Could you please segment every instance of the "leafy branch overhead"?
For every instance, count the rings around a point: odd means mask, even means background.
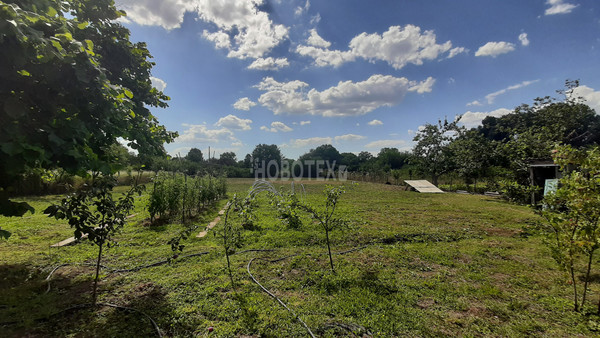
[[[166,130],[147,107],[166,107],[169,98],[152,86],[150,75],[153,63],[144,43],[131,43],[129,30],[114,21],[125,13],[116,9],[113,2],[108,0],[91,1],[79,0],[64,1],[50,0],[31,1],[0,1],[0,100],[0,188],[5,191],[13,181],[30,168],[62,168],[71,173],[86,176],[90,170],[108,174],[115,170],[109,149],[120,138],[126,140],[129,146],[144,154],[164,154],[163,143],[172,141],[177,134]],[[1,207],[0,214],[9,213]]]

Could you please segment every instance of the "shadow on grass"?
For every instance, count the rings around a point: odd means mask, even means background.
[[[104,306],[100,306],[95,309],[90,306],[77,306],[91,303],[91,291],[93,287],[93,267],[81,266],[62,268],[53,275],[50,292],[46,293],[48,283],[44,280],[48,273],[22,265],[0,265],[0,327],[0,336],[60,336],[109,337],[124,336],[128,337],[139,336],[149,337],[157,335],[151,321],[141,313],[135,311]],[[110,281],[99,282],[99,302],[113,304],[141,311],[153,318],[162,330],[169,329],[169,320],[173,309],[166,304],[165,293],[161,288],[150,282],[135,285],[125,293],[112,293],[103,289]]]

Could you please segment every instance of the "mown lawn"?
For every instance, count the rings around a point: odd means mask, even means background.
[[[165,336],[307,336],[306,330],[293,316],[252,282],[246,270],[249,261],[255,257],[274,259],[294,255],[276,262],[256,260],[250,265],[253,275],[297,313],[317,336],[350,336],[354,334],[380,336],[482,335],[501,336],[543,335],[557,336],[594,335],[600,321],[595,312],[600,291],[597,283],[592,284],[591,302],[583,314],[572,312],[571,289],[566,275],[558,269],[540,235],[531,229],[541,220],[530,209],[483,196],[450,194],[430,195],[404,191],[396,186],[361,183],[341,197],[338,213],[349,221],[349,227],[332,233],[332,249],[336,252],[363,248],[333,257],[337,273],[330,272],[324,233],[313,220],[303,216],[303,227],[297,230],[289,229],[279,220],[264,194],[259,197],[258,220],[259,229],[243,232],[244,244],[232,258],[237,288],[232,287],[226,269],[226,263],[218,232],[219,225],[204,238],[192,237],[182,243],[186,245],[182,255],[207,252],[201,256],[175,259],[171,263],[127,273],[110,273],[110,269],[135,267],[163,260],[173,256],[168,241],[184,228],[182,224],[148,225],[145,208],[146,196],[140,197],[129,224],[116,235],[117,245],[105,251],[99,301],[135,308],[152,316]],[[90,301],[93,269],[97,248],[85,242],[61,248],[49,246],[74,234],[66,223],[45,217],[41,212],[50,203],[58,200],[58,196],[27,198],[38,211],[23,218],[0,218],[1,227],[12,232],[11,239],[0,241],[0,323],[0,336],[151,336],[155,333],[149,321],[137,313],[104,307],[96,311],[81,309],[50,316],[72,306]],[[307,200],[315,205],[322,204],[324,182],[304,182]],[[204,228],[225,204],[224,200],[193,221]],[[245,193],[253,181],[231,179],[229,193]],[[49,292],[45,279],[53,268],[64,263],[73,263],[59,269],[52,277]],[[290,189],[290,183],[276,183],[280,189]],[[270,249],[274,251],[244,251],[249,249]]]

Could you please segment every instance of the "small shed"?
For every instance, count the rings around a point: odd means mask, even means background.
[[[417,191],[421,193],[442,193],[444,192],[428,181],[426,180],[405,180],[404,182],[408,185],[413,188]]]
[[[553,180],[560,179],[562,175],[560,170],[559,165],[555,164],[552,160],[532,160],[529,165],[530,179],[532,186],[541,188],[538,192],[532,191],[531,196],[531,204],[534,205],[543,198],[543,192],[545,189],[547,180]]]

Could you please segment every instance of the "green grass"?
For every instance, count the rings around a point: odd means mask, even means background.
[[[557,268],[539,236],[523,229],[542,221],[527,208],[484,196],[449,194],[419,194],[388,185],[361,183],[342,196],[338,213],[351,222],[349,228],[332,232],[332,249],[337,252],[367,245],[364,249],[333,257],[337,273],[330,273],[324,233],[314,221],[303,216],[303,227],[298,230],[286,229],[263,194],[259,199],[258,229],[244,232],[244,246],[240,249],[272,249],[276,251],[239,253],[231,256],[237,288],[233,289],[227,276],[225,257],[214,228],[205,238],[191,238],[183,242],[186,246],[182,255],[208,251],[207,255],[177,260],[165,265],[122,274],[103,273],[99,289],[99,301],[137,308],[152,316],[167,336],[208,335],[207,327],[213,326],[213,336],[304,336],[307,332],[290,314],[252,282],[246,272],[248,261],[254,257],[276,258],[297,255],[274,263],[255,260],[251,267],[254,276],[279,297],[303,319],[317,336],[352,335],[338,324],[355,328],[357,334],[370,333],[375,336],[488,335],[499,336],[546,335],[556,336],[593,335],[600,319],[592,312],[594,304],[589,304],[588,313],[582,314],[572,312],[570,287],[565,274]],[[66,223],[45,217],[41,212],[50,203],[58,200],[58,196],[26,198],[36,209],[36,214],[20,218],[0,218],[0,224],[14,235],[7,241],[0,241],[0,321],[18,321],[13,325],[0,326],[0,336],[151,336],[154,332],[149,322],[138,314],[107,308],[96,311],[80,310],[37,321],[70,306],[90,301],[93,270],[90,266],[75,265],[62,268],[53,276],[50,293],[44,280],[53,267],[66,263],[93,263],[98,249],[86,242],[64,248],[49,248],[54,243],[73,235]],[[115,237],[119,245],[106,250],[103,263],[110,268],[130,268],[166,259],[172,255],[168,241],[185,227],[180,224],[147,226],[146,195],[136,201],[135,217]],[[308,202],[322,204],[324,181],[304,181]],[[243,193],[253,184],[251,180],[230,179],[230,193]],[[202,228],[216,217],[225,200],[195,220]],[[597,283],[591,283],[591,300],[597,302],[600,289]],[[276,183],[278,187],[290,189],[289,183]]]

